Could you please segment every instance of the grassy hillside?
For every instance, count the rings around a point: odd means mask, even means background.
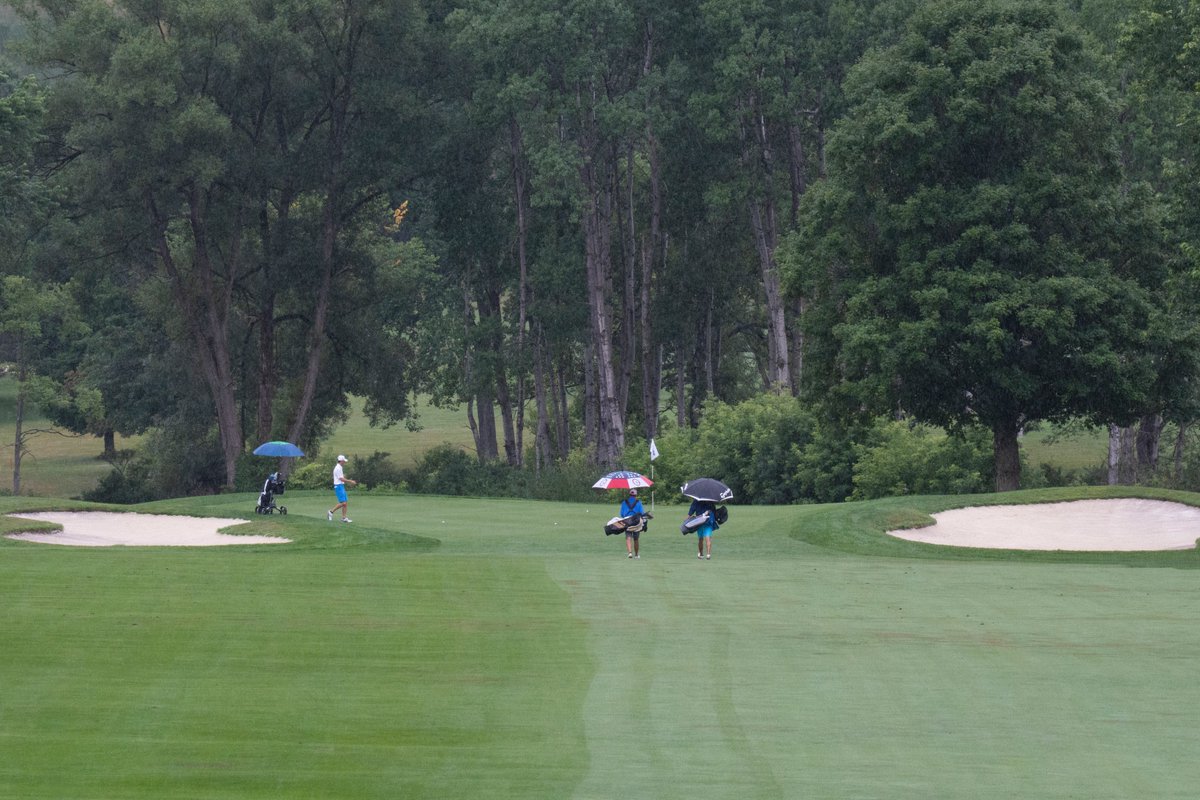
[[[348,420],[338,428],[320,448],[327,454],[345,453],[349,456],[368,456],[377,451],[390,453],[393,461],[403,467],[412,466],[430,448],[446,443],[473,449],[473,442],[464,411],[439,409],[422,402],[417,408],[419,430],[409,431],[403,424],[384,429],[370,426],[366,417],[361,413],[362,401],[355,401],[353,410]]]
[[[100,459],[103,449],[103,441],[91,436],[76,436],[48,431],[53,427],[36,407],[27,407],[23,425],[26,431],[40,429],[48,432],[33,434],[26,443],[30,452],[22,460],[22,494],[49,496],[72,497],[94,487],[99,480],[110,471],[109,465]],[[0,492],[11,493],[14,449],[16,380],[10,375],[0,377]],[[140,439],[118,437],[117,448],[136,447]]]
[[[1028,464],[1035,469],[1044,462],[1063,470],[1083,470],[1094,469],[1106,464],[1108,455],[1108,441],[1106,432],[1098,429],[1080,431],[1065,435],[1052,426],[1044,426],[1021,437],[1020,446]]]
[[[1106,798],[1191,796],[1200,774],[1193,752],[1200,638],[1187,600],[1195,594],[1196,552],[1165,554],[1157,567],[1124,556],[1105,564],[1086,557],[965,552],[925,545],[886,557],[882,526],[976,499],[922,498],[800,508],[737,507],[715,541],[713,562],[696,561],[693,540],[676,532],[682,508],[661,506],[636,562],[625,559],[623,543],[600,532],[605,506],[352,494],[353,525],[325,522],[326,493],[288,493],[289,516],[253,520],[249,532],[287,534],[294,544],[215,548],[68,548],[0,540],[0,586],[5,587],[5,634],[0,666],[0,797],[239,798],[781,798]],[[252,518],[253,496],[163,501],[143,510]],[[1008,495],[1011,500],[1064,499],[1063,492]],[[6,498],[0,511],[40,502]]]

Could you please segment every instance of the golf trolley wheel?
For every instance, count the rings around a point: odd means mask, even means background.
[[[286,506],[279,506],[278,509],[280,514],[283,515],[287,515],[288,512]]]

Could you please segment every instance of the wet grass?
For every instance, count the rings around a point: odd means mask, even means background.
[[[637,562],[624,558],[624,542],[601,533],[611,505],[351,494],[352,525],[326,522],[327,492],[287,492],[288,516],[254,517],[252,494],[167,501],[138,510],[246,518],[245,532],[288,536],[293,544],[213,548],[71,548],[0,540],[0,582],[6,605],[0,672],[0,797],[243,798],[883,797],[894,798],[1102,798],[1191,796],[1200,774],[1192,756],[1200,689],[1192,672],[1200,647],[1193,614],[1195,552],[1097,555],[958,550],[890,539],[886,527],[921,524],[935,510],[967,504],[1055,501],[1117,494],[1086,490],[1059,490],[994,497],[910,498],[832,506],[731,508],[731,521],[716,534],[713,561],[697,561],[694,539],[677,533],[683,507],[660,505]],[[3,498],[0,509],[80,505],[64,501]],[[1197,495],[1123,492],[1197,504]]]

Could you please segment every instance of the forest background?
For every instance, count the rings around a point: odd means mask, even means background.
[[[417,424],[415,398],[465,414],[473,448],[439,446],[404,468],[379,451],[356,460],[351,472],[371,485],[420,491],[572,498],[609,467],[649,468],[648,441],[670,456],[655,464],[668,487],[700,474],[720,475],[746,503],[824,502],[901,493],[958,493],[1077,481],[1200,487],[1200,454],[1191,431],[1200,413],[1196,180],[1199,11],[1183,1],[737,0],[462,0],[44,0],[0,4],[0,334],[14,394],[13,493],[21,493],[21,461],[37,444],[25,410],[34,406],[60,430],[100,437],[113,470],[88,497],[121,502],[259,486],[264,468],[248,451],[269,438],[299,442],[312,459],[292,474],[293,485],[324,485],[333,455],[321,447],[358,401],[371,425]],[[1039,428],[1107,435],[1108,462],[1078,472],[1023,466],[1020,439]],[[137,436],[137,450],[119,450],[117,436]]]

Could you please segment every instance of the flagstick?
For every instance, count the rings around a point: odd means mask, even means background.
[[[650,452],[651,472],[651,515],[653,515],[655,506],[655,492],[653,487],[654,479],[654,467],[653,462],[658,454],[653,437],[651,437],[649,445]]]

